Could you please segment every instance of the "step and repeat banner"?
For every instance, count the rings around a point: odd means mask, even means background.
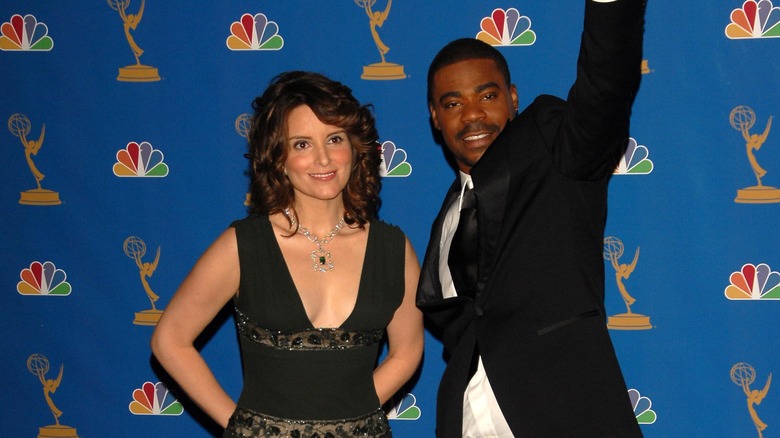
[[[128,0],[54,2],[7,0],[0,4],[0,144],[4,159],[0,176],[0,339],[1,435],[12,437],[209,437],[221,432],[174,384],[149,353],[150,334],[178,285],[207,246],[231,221],[246,216],[247,162],[244,155],[251,102],[277,73],[291,69],[316,71],[348,84],[362,103],[373,103],[383,150],[383,220],[402,226],[422,258],[432,221],[455,174],[433,137],[426,104],[426,72],[434,53],[453,38],[475,37],[494,45],[507,57],[523,108],[541,93],[565,96],[574,77],[583,13],[582,1],[501,0],[497,1],[312,0],[203,2]],[[780,232],[780,123],[772,123],[780,109],[780,0],[693,2],[649,0],[642,84],[635,104],[628,149],[611,182],[610,205],[604,249],[608,322],[640,426],[647,437],[780,437],[780,384],[771,381],[780,371]],[[397,437],[433,437],[436,389],[444,366],[441,344],[429,334],[421,371],[387,408]],[[243,381],[232,311],[227,307],[198,340],[199,349],[228,393],[237,398]]]

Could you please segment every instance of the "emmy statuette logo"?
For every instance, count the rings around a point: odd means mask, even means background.
[[[245,113],[238,116],[235,121],[235,129],[238,134],[242,137],[248,139],[249,132],[251,128],[251,114]]]
[[[639,247],[637,247],[633,260],[630,264],[619,264],[618,261],[624,252],[624,246],[621,240],[612,236],[604,238],[603,253],[604,259],[610,261],[615,273],[617,287],[626,306],[626,312],[608,317],[608,328],[620,330],[642,330],[651,329],[650,317],[632,312],[631,305],[635,303],[636,299],[630,295],[622,281],[628,279],[636,267],[639,256]]]
[[[59,419],[64,413],[56,407],[50,395],[55,393],[59,386],[62,380],[64,368],[62,364],[56,379],[47,379],[46,376],[49,370],[50,366],[48,359],[44,356],[40,354],[31,354],[27,360],[27,367],[30,372],[38,377],[43,390],[45,400],[55,420],[55,424],[42,427],[39,427],[39,431],[38,438],[62,437],[63,438],[78,438],[77,431],[75,428],[60,424]]]
[[[730,374],[732,382],[741,387],[747,399],[747,408],[750,416],[758,433],[758,438],[763,438],[763,432],[768,426],[759,418],[754,405],[759,405],[767,395],[771,382],[772,374],[770,373],[763,389],[759,390],[751,389],[750,386],[756,380],[756,371],[749,363],[741,362],[734,365],[730,370]]]
[[[389,14],[392,3],[392,0],[388,0],[384,11],[375,11],[371,8],[375,5],[376,0],[355,0],[356,5],[365,10],[369,20],[370,31],[381,58],[381,62],[368,65],[363,67],[363,73],[360,78],[367,80],[395,80],[407,78],[403,66],[385,61],[385,56],[390,49],[380,38],[377,28],[382,27]]]
[[[141,0],[141,4],[137,14],[127,14],[126,10],[130,4],[130,0],[107,0],[109,6],[118,12],[123,22],[124,34],[136,60],[136,64],[119,68],[118,81],[133,82],[152,82],[161,80],[157,68],[141,64],[140,57],[144,52],[135,41],[131,32],[136,30],[142,18],[144,10],[145,0]]]
[[[641,74],[649,74],[653,71],[652,70],[649,65],[649,60],[645,59],[643,59],[641,63]]]
[[[130,258],[134,260],[139,270],[139,274],[142,285],[151,304],[151,309],[135,312],[135,318],[133,323],[137,325],[156,326],[163,312],[163,311],[156,308],[155,304],[159,297],[151,288],[147,280],[153,275],[158,265],[160,257],[160,246],[158,248],[155,259],[152,263],[142,262],[142,259],[146,253],[146,245],[143,240],[135,236],[131,236],[125,239],[123,246],[125,254]]]
[[[736,203],[760,204],[767,203],[775,203],[780,202],[780,189],[773,187],[762,184],[762,178],[766,175],[767,171],[759,165],[754,153],[762,148],[770,132],[772,121],[772,116],[770,116],[764,130],[761,134],[751,134],[750,129],[755,125],[756,119],[756,114],[749,106],[736,106],[730,113],[730,124],[735,130],[740,131],[745,142],[747,158],[750,165],[756,178],[757,185],[737,190]]]
[[[236,118],[234,126],[237,133],[242,137],[248,140],[248,136],[251,128],[251,124],[252,114],[245,113],[240,115]],[[251,206],[251,193],[247,192],[245,197],[244,206]]]
[[[43,144],[45,132],[45,123],[42,127],[38,140],[30,140],[26,137],[31,133],[31,121],[23,114],[15,113],[8,119],[8,127],[11,133],[20,139],[24,148],[26,161],[37,183],[37,188],[28,190],[21,193],[19,204],[32,205],[60,205],[59,193],[49,190],[43,189],[40,182],[45,178],[44,174],[38,170],[33,160],[33,156],[36,156]]]

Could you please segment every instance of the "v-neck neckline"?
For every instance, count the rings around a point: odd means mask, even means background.
[[[372,232],[373,226],[369,226],[366,243],[366,247],[364,251],[363,262],[361,269],[360,278],[354,304],[349,314],[338,326],[332,327],[317,327],[311,322],[299,290],[295,284],[289,267],[283,253],[272,224],[269,217],[267,217],[268,224],[271,228],[274,244],[274,248],[285,267],[285,280],[288,284],[289,290],[294,291],[294,300],[297,304],[302,320],[308,324],[307,328],[320,329],[342,329],[354,316],[363,296],[364,283],[366,280],[366,270],[369,254],[368,249],[372,239]]]

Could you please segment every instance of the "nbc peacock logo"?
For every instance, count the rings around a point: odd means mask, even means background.
[[[182,414],[184,409],[182,405],[174,396],[162,382],[153,383],[147,381],[141,387],[134,390],[132,396],[133,400],[129,403],[129,410],[132,414],[137,415],[174,416],[178,416]]]
[[[780,38],[780,7],[774,6],[771,0],[746,0],[741,7],[733,10],[730,16],[730,22],[725,29],[725,35],[730,39]]]
[[[279,33],[279,27],[277,23],[268,19],[266,15],[262,13],[258,13],[254,15],[246,13],[241,16],[240,20],[232,23],[230,27],[230,35],[226,41],[227,48],[233,51],[257,51],[280,50],[284,44],[284,39]]]
[[[476,36],[477,39],[493,46],[529,46],[534,44],[536,40],[536,34],[531,28],[531,19],[526,16],[522,16],[518,10],[514,8],[504,9],[497,8],[492,11],[491,15],[483,18],[480,23],[481,30]]]
[[[52,50],[54,43],[53,39],[48,35],[48,28],[46,24],[38,21],[34,15],[29,14],[22,16],[18,14],[14,14],[9,21],[5,22],[0,25],[0,50],[5,51],[48,51]]]
[[[51,261],[46,261],[42,263],[39,261],[34,261],[29,266],[20,272],[21,281],[17,285],[17,290],[19,294],[29,296],[69,296],[73,287],[66,281],[67,277],[65,271],[56,267]]]
[[[642,396],[638,390],[632,388],[627,391],[633,408],[636,419],[639,424],[654,424],[657,418],[656,412],[652,410],[652,402],[648,397]]]
[[[382,145],[382,149],[380,169],[380,176],[385,177],[408,177],[412,172],[412,168],[411,164],[407,162],[407,156],[406,151],[398,147],[391,141],[385,141]]]
[[[164,155],[161,150],[156,149],[148,142],[145,141],[140,143],[134,142],[129,142],[124,149],[120,149],[116,154],[116,161],[113,167],[113,173],[118,177],[166,177],[169,172],[168,166],[164,161]]]
[[[726,287],[724,292],[727,299],[732,300],[780,300],[780,273],[771,269],[767,264],[763,263],[756,265],[747,262],[740,270],[732,273],[729,278],[730,284]]]
[[[653,163],[649,158],[649,151],[647,147],[643,145],[639,145],[635,139],[630,137],[627,146],[626,151],[619,162],[614,172],[615,175],[645,175],[651,173],[654,167]]]
[[[400,402],[391,409],[387,414],[387,418],[391,420],[418,420],[421,416],[421,410],[416,404],[416,398],[412,393],[408,393],[402,398]]]

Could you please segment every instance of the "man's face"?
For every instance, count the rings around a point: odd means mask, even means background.
[[[428,105],[434,126],[440,131],[447,146],[454,156],[461,171],[467,174],[503,129],[508,121],[515,117],[518,105],[516,89],[514,85],[507,87],[504,77],[496,66],[494,61],[489,59],[470,59],[444,67],[434,74],[432,96],[433,102]]]

